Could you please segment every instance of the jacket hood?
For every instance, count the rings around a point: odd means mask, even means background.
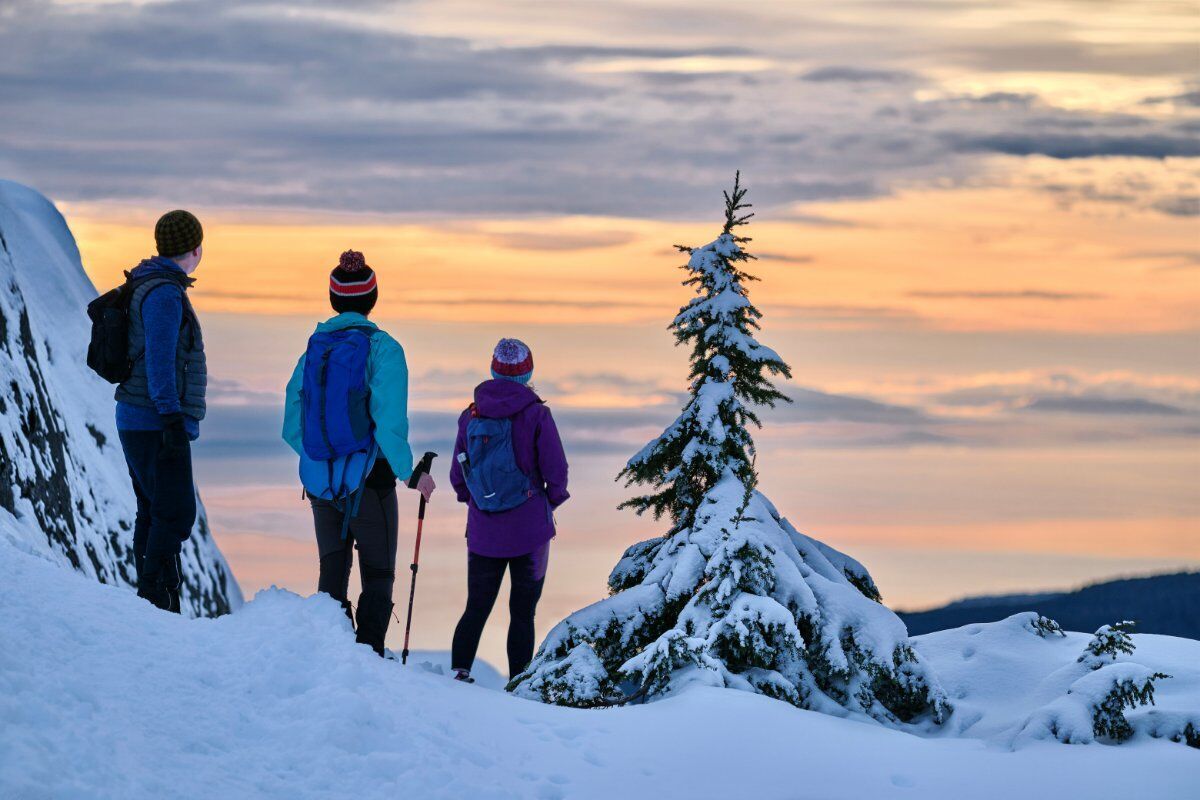
[[[326,333],[352,327],[365,327],[373,329],[377,329],[376,325],[365,316],[356,312],[343,312],[317,325],[316,332],[321,333]]]
[[[128,278],[137,279],[149,276],[155,273],[166,273],[181,280],[185,285],[191,286],[195,279],[187,276],[179,265],[171,259],[160,256],[154,256],[141,262],[126,274]]]
[[[499,419],[514,416],[529,406],[541,402],[537,394],[527,386],[509,380],[493,379],[479,384],[475,389],[474,398],[479,414],[486,417]]]

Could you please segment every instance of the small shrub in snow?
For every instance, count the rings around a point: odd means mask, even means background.
[[[1111,625],[1105,625],[1098,629],[1078,660],[1092,669],[1098,669],[1106,665],[1115,663],[1120,654],[1131,655],[1135,648],[1130,635],[1135,625],[1132,621],[1122,621]]]
[[[1131,709],[1140,706],[1154,703],[1154,680],[1170,677],[1162,672],[1155,672],[1148,675],[1114,677],[1107,693],[1100,702],[1093,705],[1093,731],[1095,736],[1108,738],[1116,742],[1122,742],[1132,737],[1134,731],[1124,714],[1125,709]]]
[[[754,408],[786,399],[771,383],[771,376],[790,376],[789,368],[776,353],[754,339],[761,314],[748,299],[745,242],[734,230],[748,222],[743,190],[737,181],[726,198],[725,225],[718,239],[700,248],[679,248],[689,254],[686,281],[697,293],[671,324],[678,344],[691,348],[690,396],[678,419],[630,460],[620,476],[649,490],[622,506],[671,520],[666,535],[630,546],[609,576],[610,597],[569,616],[551,631],[527,670],[513,679],[508,688],[521,696],[580,708],[611,704],[616,690],[653,699],[688,683],[743,689],[828,713],[858,712],[889,723],[929,716],[940,723],[950,708],[936,679],[909,644],[904,623],[880,603],[879,591],[865,569],[851,558],[797,532],[758,490],[750,426],[760,424]]]
[[[1058,623],[1054,620],[1039,614],[1035,615],[1031,614],[1030,618],[1026,623],[1026,628],[1041,638],[1046,638],[1050,636],[1057,636],[1065,638],[1066,634]]]

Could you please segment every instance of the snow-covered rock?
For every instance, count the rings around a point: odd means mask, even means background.
[[[135,580],[131,546],[135,503],[114,422],[113,387],[91,372],[84,364],[89,334],[85,306],[97,294],[81,265],[79,251],[64,219],[50,201],[32,189],[0,179],[0,535],[24,550],[41,554],[106,583],[129,585]],[[184,568],[183,607],[193,615],[214,616],[241,605],[241,591],[213,540],[202,504],[193,534],[182,553]]]

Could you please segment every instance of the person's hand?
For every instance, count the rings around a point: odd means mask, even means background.
[[[161,446],[159,457],[168,460],[176,459],[186,455],[190,446],[190,440],[187,432],[183,413],[175,413],[163,416],[164,426],[162,432]]]
[[[415,488],[428,503],[430,501],[434,491],[436,489],[436,485],[431,475],[427,472],[423,472],[418,479]]]

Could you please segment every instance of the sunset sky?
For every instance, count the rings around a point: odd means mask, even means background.
[[[218,539],[247,593],[274,583],[311,593],[317,572],[309,517],[278,431],[281,390],[313,324],[327,314],[326,278],[342,249],[361,249],[380,275],[379,321],[405,345],[412,373],[413,447],[448,450],[454,421],[501,335],[522,337],[536,354],[535,383],[560,419],[574,474],[538,622],[542,633],[568,611],[603,595],[603,579],[626,545],[663,529],[614,507],[627,493],[612,481],[624,460],[674,416],[686,381],[686,357],[664,328],[686,297],[673,244],[703,245],[719,234],[722,194],[739,168],[757,215],[750,229],[765,341],[793,365],[792,405],[766,415],[758,462],[764,490],[797,527],[861,559],[892,606],[913,608],[972,593],[1071,586],[1098,577],[1200,566],[1200,19],[1192,2],[978,2],[951,0],[727,3],[704,0],[309,2],[0,2],[0,175],[38,187],[64,210],[93,281],[105,288],[152,249],[152,223],[163,210],[186,206],[205,222],[205,257],[192,295],[205,325],[215,386],[196,468]],[[444,648],[464,594],[462,510],[440,495],[431,512],[417,645]],[[495,624],[483,649],[494,659],[503,631]]]

